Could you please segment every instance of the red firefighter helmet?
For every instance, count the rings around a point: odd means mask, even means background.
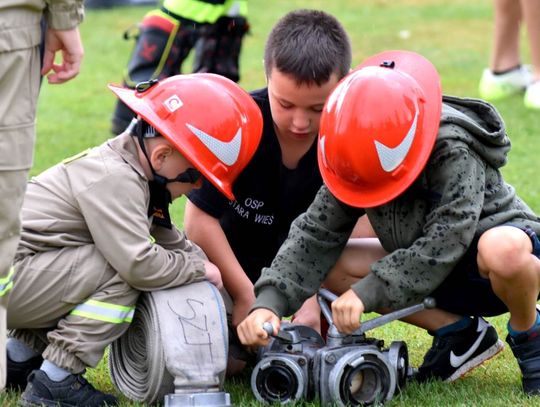
[[[368,208],[384,204],[396,197],[409,187],[424,168],[433,148],[438,132],[442,102],[440,79],[435,67],[421,55],[406,51],[388,51],[370,57],[342,80],[332,92],[323,109],[319,134],[318,158],[320,171],[327,187],[338,199],[352,206]]]
[[[248,163],[257,149],[262,133],[262,113],[250,95],[229,79],[218,75],[202,73],[173,76],[155,83],[148,82],[146,87],[139,86],[134,90],[112,85],[108,86],[125,104],[166,138],[211,182],[230,199],[234,199],[232,188],[233,182]]]

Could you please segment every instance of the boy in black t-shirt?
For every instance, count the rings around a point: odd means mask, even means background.
[[[185,229],[190,239],[198,244],[221,271],[224,285],[233,302],[232,325],[236,327],[247,315],[255,300],[253,284],[259,277],[263,267],[269,266],[278,249],[287,236],[291,222],[308,207],[322,183],[317,164],[317,148],[315,140],[318,134],[320,116],[325,100],[341,78],[349,72],[351,63],[350,41],[342,25],[332,16],[322,11],[310,10],[297,10],[285,15],[273,28],[267,40],[264,59],[267,88],[251,93],[262,111],[264,124],[262,140],[254,157],[234,185],[235,201],[230,201],[208,182],[200,189],[189,194],[185,212]],[[320,312],[316,299],[312,296],[294,316],[296,322],[320,329]]]

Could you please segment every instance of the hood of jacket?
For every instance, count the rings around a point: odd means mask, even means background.
[[[450,96],[444,96],[441,117],[440,128],[437,141],[439,142],[448,139],[456,139],[466,143],[491,166],[498,169],[507,163],[507,155],[511,147],[511,143],[506,131],[503,119],[495,108],[490,104],[482,100],[469,98],[461,98]]]

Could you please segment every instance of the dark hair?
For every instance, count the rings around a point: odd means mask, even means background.
[[[274,68],[295,78],[298,84],[310,84],[314,83],[320,86],[328,81],[333,73],[337,73],[339,80],[349,72],[351,64],[351,47],[349,38],[343,27],[336,18],[329,14],[319,10],[312,10],[302,9],[288,13],[277,22],[268,37],[265,48],[264,62],[266,74],[269,78]]]

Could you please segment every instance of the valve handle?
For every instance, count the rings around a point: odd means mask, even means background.
[[[272,324],[271,323],[267,321],[268,322],[264,322],[262,327],[266,331],[268,335],[287,343],[292,343],[294,342],[293,335],[290,333],[281,329],[279,330],[278,331],[277,336],[273,334],[274,329]]]
[[[368,331],[381,326],[392,321],[406,317],[422,310],[435,308],[436,302],[433,297],[426,297],[421,303],[385,314],[379,317],[363,322],[360,328],[354,334],[363,334]],[[322,288],[319,291],[318,296],[319,304],[324,315],[328,322],[331,324],[333,323],[331,311],[329,306],[326,301],[331,302],[338,298],[335,294],[326,289]]]
[[[400,319],[426,309],[431,309],[435,307],[436,303],[435,299],[431,297],[426,297],[421,303],[417,304],[398,310],[389,313],[373,319],[363,322],[359,330],[355,331],[361,334],[386,324],[395,320]]]

